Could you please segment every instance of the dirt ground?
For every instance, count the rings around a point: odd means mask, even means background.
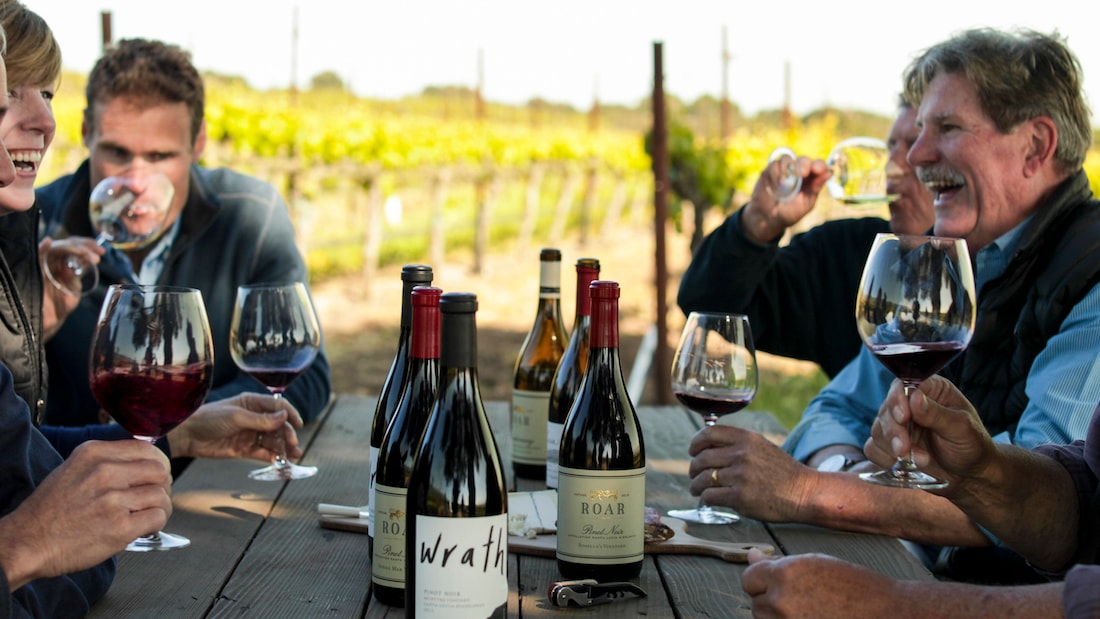
[[[513,366],[524,337],[534,320],[538,293],[539,245],[521,251],[509,247],[487,257],[482,275],[472,273],[473,255],[452,254],[445,265],[434,265],[436,285],[447,291],[475,292],[479,299],[478,326],[479,378],[484,400],[510,400]],[[359,277],[347,277],[313,284],[315,302],[324,329],[336,393],[377,394],[389,368],[398,338],[401,293],[400,264],[384,268],[372,284]],[[620,312],[621,360],[628,377],[644,333],[656,320],[654,239],[650,228],[621,229],[613,238],[599,238],[583,247],[572,241],[549,245],[562,250],[562,309],[566,330],[572,329],[575,301],[575,259],[592,256],[601,260],[601,278],[618,281],[621,287]],[[674,305],[679,276],[690,257],[687,238],[669,231],[666,256],[669,267],[669,332],[678,336],[684,317]],[[638,405],[648,400],[654,391],[648,387]]]

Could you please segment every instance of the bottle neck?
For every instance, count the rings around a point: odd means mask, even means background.
[[[439,306],[418,306],[413,309],[411,349],[411,357],[415,359],[435,359],[440,357],[440,340],[441,324]]]
[[[416,287],[424,284],[420,282],[403,281],[402,304],[401,308],[400,327],[404,335],[411,329],[412,323],[412,317],[413,311],[411,298],[413,289]]]
[[[599,270],[588,268],[577,268],[577,284],[576,299],[575,326],[580,325],[582,317],[586,317],[591,315],[591,297],[589,288],[592,282],[598,278]]]
[[[441,319],[441,342],[440,357],[441,369],[452,368],[477,368],[477,343],[475,313],[443,313]]]
[[[619,348],[618,299],[598,299],[592,302],[591,312],[590,343],[590,348]]]
[[[539,297],[543,300],[560,300],[561,293],[560,289],[561,271],[561,265],[560,261],[540,261],[540,288]]]

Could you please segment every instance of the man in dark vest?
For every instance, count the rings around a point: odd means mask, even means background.
[[[921,53],[905,74],[905,97],[918,107],[919,135],[907,157],[933,195],[936,214],[935,235],[966,238],[974,265],[979,294],[977,324],[970,346],[944,372],[975,406],[988,432],[999,442],[1025,447],[1083,439],[1100,394],[1100,286],[1100,202],[1095,201],[1082,165],[1091,141],[1090,115],[1082,93],[1080,63],[1059,37],[1024,31],[1012,33],[983,29],[964,32]],[[772,521],[794,521],[899,536],[935,546],[990,546],[991,540],[949,501],[930,493],[867,484],[851,473],[876,468],[861,451],[894,377],[866,349],[812,401],[781,451],[760,437],[728,427],[706,428],[692,442],[692,489],[710,503],[728,505],[752,517]]]

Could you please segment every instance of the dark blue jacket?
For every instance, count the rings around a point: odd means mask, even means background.
[[[6,366],[0,363],[0,517],[7,515],[26,499],[50,472],[62,462],[62,457],[31,421],[28,407],[13,389],[12,376]],[[114,577],[115,563],[113,557],[94,568],[59,577],[34,580],[11,594],[0,594],[0,618],[15,617],[84,617],[90,607],[105,594]],[[52,429],[52,433],[65,436],[66,449],[71,449],[80,439],[74,429]],[[125,437],[126,433],[116,426],[103,426],[102,431],[116,434],[115,438]],[[8,586],[6,575],[0,569],[0,586],[7,592]]]

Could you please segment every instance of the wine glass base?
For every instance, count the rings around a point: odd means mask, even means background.
[[[677,518],[689,522],[701,524],[732,524],[740,521],[740,516],[733,512],[725,511],[690,509],[668,510],[669,517]]]
[[[184,548],[190,545],[190,540],[182,535],[160,532],[152,535],[139,537],[125,547],[127,551],[138,552],[163,551]]]
[[[944,488],[948,486],[948,482],[936,478],[918,470],[911,470],[898,466],[890,469],[860,474],[860,478],[871,483],[893,487],[931,490]]]
[[[248,476],[252,479],[264,481],[277,481],[302,479],[311,477],[317,473],[318,468],[314,466],[305,466],[288,463],[284,465],[274,464],[251,471]]]

